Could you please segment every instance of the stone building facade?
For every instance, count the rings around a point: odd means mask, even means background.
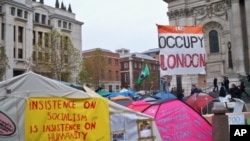
[[[60,4],[55,0],[55,8],[44,4],[42,0],[0,0],[0,39],[0,44],[5,48],[8,59],[9,66],[5,75],[3,79],[8,79],[23,73],[31,69],[32,63],[33,46],[40,40],[38,39],[45,36],[46,32],[49,32],[55,29],[64,35],[68,36],[71,40],[75,48],[77,48],[80,52],[82,49],[82,40],[81,27],[83,23],[75,19],[75,14],[73,13],[70,4],[68,8],[64,7],[59,7]],[[76,76],[76,72],[75,74],[74,79]],[[44,45],[44,41],[42,44]]]
[[[250,71],[250,8],[250,0],[164,0],[168,5],[168,9],[167,16],[168,16],[170,25],[183,26],[189,26],[202,25],[204,29],[204,33],[206,52],[207,56],[206,69],[206,76],[202,75],[182,76],[183,83],[183,87],[189,91],[190,89],[191,83],[200,85],[204,89],[212,87],[213,78],[217,77],[219,82],[223,81],[223,76],[228,76],[231,83],[237,83],[240,78]]]

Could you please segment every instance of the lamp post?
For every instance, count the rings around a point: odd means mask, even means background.
[[[184,95],[183,96],[182,83],[182,76],[180,75],[176,75],[177,91],[177,97],[178,99],[182,99]]]
[[[229,40],[227,44],[228,50],[228,61],[229,65],[228,63],[229,67],[229,68],[233,69],[232,55],[231,50],[231,43]]]

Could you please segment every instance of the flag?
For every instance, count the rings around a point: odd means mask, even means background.
[[[141,72],[141,73],[138,78],[137,83],[139,86],[141,84],[144,79],[148,76],[149,76],[149,69],[147,64],[146,64],[142,71]]]

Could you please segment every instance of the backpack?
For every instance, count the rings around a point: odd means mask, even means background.
[[[223,86],[223,89],[226,93],[226,88],[227,87]]]
[[[226,96],[226,90],[225,86],[222,86],[220,89],[219,97],[220,96],[224,96],[222,97]]]

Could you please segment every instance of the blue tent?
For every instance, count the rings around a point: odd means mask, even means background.
[[[128,91],[120,92],[112,92],[106,97],[110,98],[118,96],[125,96],[130,97],[134,100],[140,97],[140,95],[135,92],[131,90],[126,90]]]
[[[177,99],[176,95],[173,94],[169,92],[159,92],[157,93],[153,96],[162,100],[176,99]]]
[[[111,93],[103,89],[101,89],[97,91],[96,92],[103,97],[108,97]]]

